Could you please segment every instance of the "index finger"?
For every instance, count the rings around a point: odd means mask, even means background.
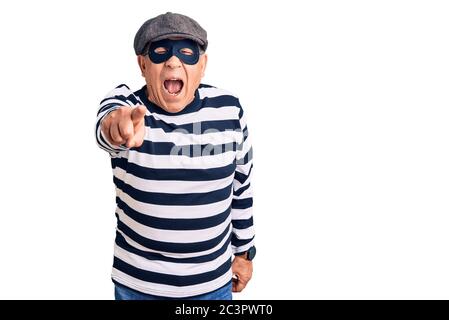
[[[132,110],[131,115],[131,119],[134,125],[137,125],[144,117],[146,113],[146,107],[142,105],[139,105]]]

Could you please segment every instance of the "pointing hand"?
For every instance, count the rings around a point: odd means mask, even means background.
[[[124,106],[109,113],[101,124],[101,129],[104,135],[109,142],[114,145],[118,145],[125,144],[127,148],[140,147],[143,143],[145,132],[145,127],[144,118],[146,111],[146,106],[140,105],[132,109],[130,106]]]

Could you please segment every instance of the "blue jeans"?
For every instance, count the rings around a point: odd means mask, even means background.
[[[232,280],[229,283],[218,289],[209,293],[204,294],[200,295],[182,298],[173,298],[169,297],[157,296],[149,294],[142,293],[124,286],[115,282],[115,300],[232,300]]]

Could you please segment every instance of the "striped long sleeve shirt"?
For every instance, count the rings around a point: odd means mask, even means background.
[[[254,244],[254,233],[252,211],[253,204],[251,182],[252,160],[252,149],[245,117],[238,99],[228,92],[202,83],[196,91],[193,101],[178,113],[169,113],[148,100],[145,86],[134,92],[123,84],[113,90],[101,101],[96,120],[96,138],[98,146],[109,153],[113,171],[113,179],[116,189],[116,214],[117,221],[112,280],[140,292],[167,297],[187,297],[211,292],[227,284],[232,278],[231,264],[232,254],[245,251]],[[112,111],[123,106],[135,107],[140,104],[146,106],[144,143],[139,147],[129,148],[112,145],[101,132],[101,121]]]

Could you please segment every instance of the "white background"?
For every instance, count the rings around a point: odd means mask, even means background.
[[[207,30],[210,43],[208,68],[204,82],[229,90],[239,96],[247,113],[254,147],[254,170],[256,242],[258,248],[253,280],[237,299],[449,299],[449,200],[449,151],[448,147],[449,121],[449,7],[444,1],[117,1],[13,1],[0,3],[1,172],[0,182],[0,299],[113,299],[113,286],[110,279],[115,224],[112,174],[108,155],[95,145],[94,124],[98,103],[109,90],[123,82],[135,90],[143,85],[132,46],[134,34],[146,19],[167,11],[182,13],[193,17]]]

